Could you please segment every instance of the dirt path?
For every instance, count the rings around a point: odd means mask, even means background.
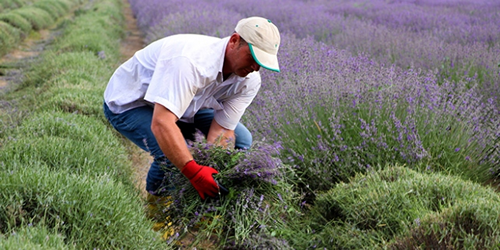
[[[125,61],[132,57],[135,52],[145,47],[143,33],[138,29],[137,24],[129,4],[127,0],[123,0],[123,11],[126,21],[127,28],[126,29],[127,34],[125,39],[121,43],[120,51],[122,55],[122,61]],[[145,190],[146,178],[147,172],[152,161],[152,157],[135,145],[127,141],[127,148],[129,152],[129,156],[133,163],[134,171],[134,176],[136,184],[144,198],[145,198],[147,194]]]
[[[0,91],[8,88],[20,82],[22,77],[21,70],[19,70],[20,66],[30,63],[30,61],[36,58],[43,50],[46,44],[50,43],[55,35],[49,30],[47,29],[45,30],[41,30],[36,33],[31,35],[19,44],[17,48],[0,58]]]

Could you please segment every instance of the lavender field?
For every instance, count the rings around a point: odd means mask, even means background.
[[[498,149],[500,132],[499,113],[500,99],[500,2],[493,0],[375,0],[367,1],[311,0],[230,1],[192,0],[129,0],[147,43],[165,36],[180,33],[197,33],[221,37],[230,36],[238,19],[256,15],[268,18],[282,31],[279,57],[281,73],[261,70],[263,84],[259,94],[244,116],[243,121],[253,133],[257,148],[244,156],[237,154],[227,161],[258,162],[259,170],[250,164],[237,166],[251,168],[255,176],[271,177],[262,184],[235,192],[233,208],[254,210],[254,214],[230,213],[220,228],[207,226],[211,232],[219,230],[217,244],[227,247],[275,246],[279,245],[297,249],[321,247],[354,249],[368,246],[401,249],[409,247],[447,247],[451,248],[493,246],[500,235],[498,219],[500,200],[492,189],[478,190],[496,178],[500,170]],[[191,207],[191,212],[176,211],[186,217],[202,214]],[[487,208],[488,219],[474,216],[475,212]],[[468,219],[477,220],[478,227],[461,224]],[[219,210],[212,208],[203,207],[206,215]],[[479,195],[486,197],[480,202],[468,199]],[[214,156],[200,153],[199,157],[214,160]],[[186,205],[176,200],[177,210]],[[199,233],[204,240],[210,236]],[[229,202],[219,206],[228,208]]]

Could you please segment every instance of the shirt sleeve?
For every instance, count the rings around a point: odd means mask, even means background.
[[[251,103],[257,94],[261,86],[261,82],[260,75],[254,74],[257,76],[244,80],[246,81],[245,86],[239,93],[233,95],[222,103],[222,110],[215,110],[214,118],[218,124],[225,128],[230,130],[234,130],[239,122],[244,113],[246,109]]]
[[[158,61],[153,74],[144,98],[148,102],[160,104],[175,114],[178,118],[182,117],[195,95],[200,86],[201,81],[200,76],[192,63],[185,57],[170,58],[172,59]]]

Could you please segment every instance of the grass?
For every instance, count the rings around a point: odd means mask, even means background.
[[[72,6],[71,0],[62,1],[52,0],[40,0],[36,2],[32,5],[47,12],[55,19],[56,19],[64,15],[69,12]]]
[[[6,12],[9,10],[19,8],[26,5],[33,1],[27,0],[5,0],[0,3],[0,13],[5,12]]]
[[[47,248],[54,249],[75,249],[74,247],[66,245],[64,242],[64,238],[62,235],[50,232],[50,230],[45,227],[41,226],[36,226],[32,227],[28,227],[24,228],[10,235],[6,240],[3,236],[0,241],[0,247],[4,249],[23,249],[21,248],[30,249],[43,249]]]

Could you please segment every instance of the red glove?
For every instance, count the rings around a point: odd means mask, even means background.
[[[193,186],[198,192],[202,200],[206,199],[205,198],[205,194],[209,196],[214,197],[218,192],[218,186],[213,177],[214,174],[218,174],[218,171],[213,168],[197,164],[194,160],[190,160],[183,168],[182,172],[190,181]]]

